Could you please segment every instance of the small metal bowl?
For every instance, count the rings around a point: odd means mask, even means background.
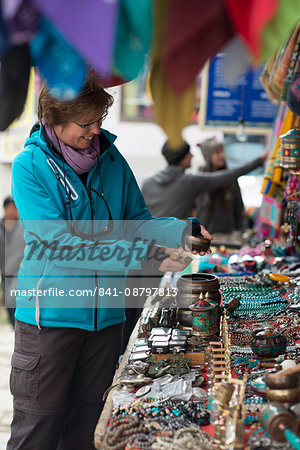
[[[198,294],[199,296],[201,292],[218,292],[220,285],[219,281],[215,275],[208,274],[204,273],[193,273],[191,274],[184,274],[179,277],[177,281],[177,287],[180,292],[185,293]]]
[[[264,380],[267,385],[270,389],[289,389],[297,387],[299,383],[299,378],[298,374],[284,375],[279,374],[281,373],[269,373],[265,375]]]
[[[195,250],[198,252],[205,251],[206,251],[210,248],[211,240],[208,239],[201,236],[201,237],[194,236],[190,235],[187,235],[185,239],[186,244],[192,251]]]
[[[292,404],[295,403],[299,402],[300,396],[300,386],[297,387],[288,389],[269,389],[266,391],[267,399],[270,401],[284,402]]]

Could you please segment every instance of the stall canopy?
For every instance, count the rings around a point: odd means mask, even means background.
[[[166,133],[171,147],[176,148],[182,144],[181,130],[188,122],[195,100],[195,79],[207,59],[214,55],[233,39],[240,39],[249,54],[249,62],[260,63],[275,52],[285,36],[292,31],[299,20],[300,0],[225,0],[190,0],[186,3],[179,0],[101,0],[52,0],[47,2],[43,0],[0,0],[0,57],[1,61],[0,78],[0,131],[4,131],[20,114],[25,102],[28,84],[30,66],[36,66],[55,96],[62,99],[75,98],[83,87],[87,67],[95,72],[105,87],[124,83],[137,77],[144,64],[146,56],[150,62],[150,84],[156,120]]]

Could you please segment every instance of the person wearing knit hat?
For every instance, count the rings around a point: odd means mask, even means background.
[[[214,136],[205,140],[200,143],[197,143],[197,146],[200,147],[203,157],[205,162],[204,167],[200,168],[203,170],[211,171],[211,166],[213,162],[216,158],[220,158],[220,163],[215,164],[221,164],[221,159],[225,169],[225,161],[224,146],[222,142],[216,137],[218,136]]]
[[[212,172],[200,171],[196,173],[186,173],[186,169],[191,167],[192,154],[188,143],[184,142],[182,146],[178,149],[171,149],[166,142],[162,148],[162,153],[166,160],[168,165],[143,181],[141,189],[148,208],[154,217],[176,217],[184,219],[191,216],[196,204],[196,200],[199,195],[216,189],[236,181],[238,177],[246,174],[263,164],[267,157],[267,153],[251,162],[234,169],[228,170],[225,169]],[[215,152],[213,149],[216,142],[215,138],[206,142],[204,153],[208,155]]]
[[[230,239],[230,234],[234,233],[235,240],[240,240],[244,224],[244,206],[240,189],[237,179],[232,179],[220,186],[213,189],[201,192],[196,200],[196,214],[204,225],[209,227],[212,232],[226,234],[228,239]],[[215,136],[196,144],[200,147],[205,163],[200,170],[213,175],[223,172],[227,169],[226,160],[223,143]]]

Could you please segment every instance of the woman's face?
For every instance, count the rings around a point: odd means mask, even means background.
[[[223,146],[220,146],[212,153],[211,158],[211,164],[214,169],[219,169],[224,167],[225,165],[225,155]]]
[[[80,123],[71,122],[64,126],[54,126],[54,130],[58,138],[68,146],[76,150],[85,149],[89,147],[94,136],[101,133],[100,128],[102,124],[102,117],[94,118],[94,120],[87,123]]]

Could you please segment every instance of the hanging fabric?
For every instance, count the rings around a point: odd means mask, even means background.
[[[288,93],[291,85],[295,77],[295,75],[298,70],[297,65],[299,60],[300,52],[300,30],[299,26],[296,28],[299,28],[298,35],[288,69],[281,92],[281,100],[283,101],[287,101]]]
[[[282,126],[279,133],[276,137],[276,142],[271,156],[266,167],[264,179],[261,191],[262,194],[267,196],[274,197],[276,193],[276,189],[283,183],[282,176],[283,172],[283,168],[281,166],[281,150],[279,134],[280,135],[284,134],[294,126],[295,120],[295,115],[288,109],[283,120]],[[285,114],[285,111],[281,112],[283,114]]]
[[[154,18],[154,42],[152,56],[150,78],[150,86],[152,98],[154,102],[153,110],[156,121],[166,133],[168,139],[168,143],[171,148],[178,149],[183,143],[182,130],[189,122],[194,107],[196,96],[196,87],[194,82],[180,95],[175,94],[167,81],[163,65],[161,51],[165,37],[165,25],[170,3],[169,0],[162,2],[159,0],[154,0],[155,9]]]
[[[110,73],[113,61],[113,56],[115,41],[115,33],[119,4],[119,0],[87,0],[83,1],[75,0],[31,0],[40,11],[42,15],[46,17],[64,37],[67,42],[79,53],[86,63],[90,64],[101,73],[106,74]]]
[[[287,103],[290,110],[295,114],[299,116],[300,116],[300,55],[298,51],[298,58],[297,62],[295,66],[295,72],[291,81],[289,89],[287,96]]]
[[[12,44],[9,39],[6,31],[2,14],[2,9],[1,0],[0,2],[0,58],[5,55],[12,46]]]
[[[223,0],[215,0],[208,2],[205,0],[189,0],[183,4],[182,0],[172,0],[170,3],[168,13],[165,19],[165,37],[163,43],[163,66],[168,82],[176,94],[180,94],[192,84],[209,57],[214,56],[234,35],[234,31],[227,15]]]
[[[45,18],[41,18],[38,31],[30,45],[30,50],[33,64],[38,67],[41,74],[47,81],[50,90],[53,96],[58,98],[67,100],[76,97],[82,89],[86,78],[86,67],[85,63],[79,55],[66,41],[56,28]]]
[[[287,73],[292,61],[293,66],[295,66],[296,61],[292,60],[292,58],[298,38],[299,38],[300,24],[299,24],[294,31],[291,36],[286,46],[284,53],[280,62],[277,68],[274,76],[274,80],[279,89],[282,90]]]
[[[39,20],[39,13],[37,9],[30,0],[21,0],[17,1],[5,0],[1,0],[3,19],[5,23],[5,28],[11,42],[15,45],[21,45],[25,43],[28,43],[37,31]]]
[[[276,13],[273,18],[265,27],[262,32],[261,41],[262,50],[261,51],[261,60],[265,60],[275,53],[279,46],[282,39],[287,35],[292,32],[299,20],[300,0],[288,0],[288,5],[286,0],[276,0],[278,7]]]
[[[113,69],[125,79],[130,80],[137,77],[145,63],[145,57],[149,52],[152,39],[152,1],[150,0],[121,0],[116,33],[116,38],[114,54],[114,65]]]
[[[261,40],[263,31],[266,25],[269,23],[276,13],[278,0],[225,0],[229,17],[237,33],[242,36],[255,59],[260,61],[262,53],[262,44]],[[277,47],[280,46],[278,42]],[[273,54],[276,49],[275,50],[270,54]]]
[[[264,195],[262,203],[260,208],[256,226],[257,230],[257,235],[261,238],[271,237],[272,238],[279,238],[281,219],[282,219],[283,207],[280,201],[278,201],[275,199]]]
[[[28,44],[24,44],[19,46],[15,46],[11,49],[1,58],[0,73],[0,131],[4,131],[22,112],[25,104],[30,74],[30,54]]]
[[[280,99],[280,90],[276,84],[274,82],[274,77],[276,65],[277,60],[278,61],[279,57],[280,49],[278,52],[274,54],[274,56],[267,61],[262,71],[260,78],[261,83],[263,87],[268,95],[269,99],[274,103],[277,104]]]

